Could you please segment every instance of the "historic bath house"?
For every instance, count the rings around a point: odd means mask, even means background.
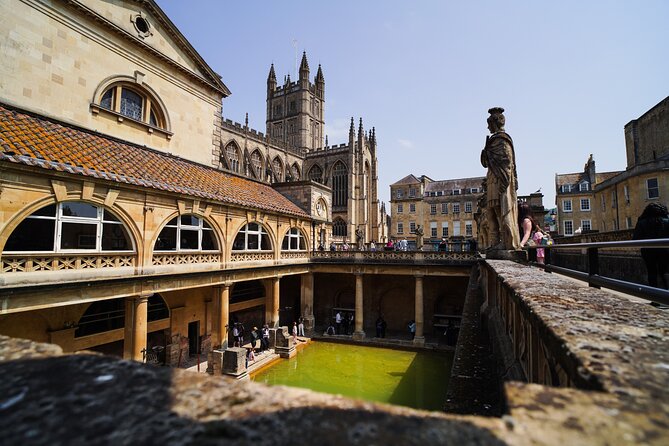
[[[304,54],[298,81],[279,84],[271,66],[267,84],[267,128],[265,134],[222,118],[222,102],[232,92],[153,1],[22,0],[1,3],[0,45],[3,53],[0,92],[0,334],[58,344],[66,351],[93,350],[139,360],[154,346],[164,347],[165,362],[178,365],[180,358],[227,344],[233,322],[252,326],[288,324],[302,315],[308,328],[327,324],[336,308],[355,312],[355,337],[361,338],[374,327],[374,320],[383,313],[390,330],[403,330],[408,320],[416,319],[416,343],[422,342],[424,333],[441,329],[439,315],[460,312],[473,260],[468,253],[453,254],[446,260],[437,253],[319,253],[318,246],[335,242],[380,241],[386,236],[385,216],[380,215],[377,191],[376,131],[352,121],[347,143],[330,146],[324,138],[325,79],[320,66],[312,83],[307,58]]]

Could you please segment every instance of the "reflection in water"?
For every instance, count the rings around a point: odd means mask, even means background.
[[[446,354],[427,352],[413,352],[349,345],[314,342],[292,359],[281,361],[252,378],[256,381],[276,385],[285,385],[306,388],[317,391],[348,396],[361,399],[388,403],[430,410],[441,410],[444,403],[453,354]]]

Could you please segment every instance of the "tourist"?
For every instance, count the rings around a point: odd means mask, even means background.
[[[269,328],[267,324],[265,324],[262,329],[262,333],[261,346],[262,350],[266,350],[269,349]]]
[[[236,321],[233,325],[233,329],[232,331],[233,337],[235,341],[235,347],[237,347],[239,343],[239,325]]]
[[[347,242],[345,240],[344,242],[341,248],[342,248],[342,251],[348,251],[350,247],[349,246]]]
[[[408,241],[405,236],[405,238],[402,239],[400,243],[400,250],[405,251],[409,250],[408,249]]]
[[[353,333],[354,327],[354,314],[352,311],[348,316],[348,327],[346,333],[347,335],[351,334],[352,331]]]
[[[520,245],[521,249],[525,246],[535,247],[538,244],[533,240],[534,230],[538,226],[533,218],[530,205],[526,202],[518,202],[518,225],[521,238]],[[540,248],[542,252],[542,259],[544,255],[544,249]],[[538,254],[538,248],[536,254],[538,258]]]
[[[332,324],[331,321],[327,328],[325,333],[323,334],[328,335],[335,335],[335,328]]]
[[[258,328],[254,326],[252,331],[251,334],[251,342],[252,348],[255,352],[259,338]]]
[[[336,251],[337,249],[337,247],[334,241],[332,241],[330,245],[330,251]]]
[[[325,248],[323,244],[324,243],[320,243],[319,242],[318,251],[322,252],[326,249]]]
[[[297,322],[294,322],[293,325],[292,330],[293,342],[296,343],[297,341],[298,331]]]
[[[389,239],[385,247],[385,251],[393,251],[394,249],[394,245],[393,241]]]
[[[377,251],[376,250],[376,246],[374,242],[375,241],[371,241],[369,246],[369,250],[373,252]]]
[[[669,238],[669,213],[667,209],[663,204],[657,203],[650,203],[644,210],[638,219],[634,229],[633,238],[635,240]],[[669,289],[669,285],[666,276],[669,269],[669,249],[665,248],[641,248],[641,256],[647,268],[647,280],[649,285],[653,287],[658,287],[658,282],[657,277],[659,273],[664,289]]]
[[[342,320],[342,316],[340,311],[337,311],[335,318],[336,334],[340,334],[341,332]]]
[[[255,360],[255,354],[252,348],[247,348],[246,357],[246,366],[248,369],[249,362],[254,362]]]
[[[298,336],[302,336],[303,337],[305,336],[304,329],[304,318],[302,317],[299,318],[298,331]]]
[[[411,320],[408,325],[408,328],[411,339],[414,339],[415,335],[416,328],[416,324],[414,320]]]
[[[385,338],[386,323],[381,314],[379,316],[376,321],[376,337],[379,338]]]
[[[244,344],[244,326],[242,322],[239,322],[238,325],[238,341],[240,346],[243,346]]]
[[[438,251],[444,252],[448,251],[448,246],[446,238],[442,238],[438,246]]]
[[[342,328],[343,334],[344,334],[348,335],[349,329],[349,319],[347,314],[345,312],[344,315],[342,317]]]

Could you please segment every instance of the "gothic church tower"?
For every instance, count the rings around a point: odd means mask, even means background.
[[[286,76],[282,86],[278,86],[275,71],[272,63],[267,81],[267,105],[266,132],[273,141],[281,141],[291,148],[310,150],[323,147],[325,82],[320,64],[313,84],[309,79],[310,71],[306,54],[304,51],[299,70],[299,78],[297,82],[291,82],[290,75]]]

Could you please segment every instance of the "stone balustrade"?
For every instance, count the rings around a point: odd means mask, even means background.
[[[137,254],[126,252],[120,253],[107,252],[103,253],[53,253],[31,254],[19,254],[15,255],[7,254],[2,255],[1,264],[3,273],[29,272],[51,271],[74,270],[128,267],[132,267],[136,265]]]
[[[311,254],[311,261],[315,263],[388,263],[411,264],[473,264],[479,256],[478,253],[469,251],[455,252],[425,251],[316,251]]]

